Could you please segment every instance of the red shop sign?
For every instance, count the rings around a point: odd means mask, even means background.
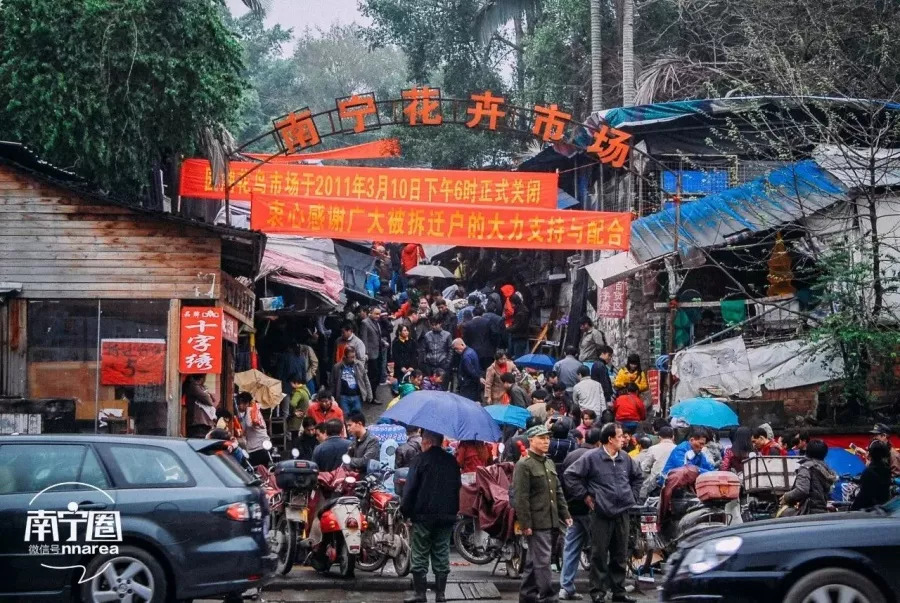
[[[223,309],[215,307],[195,307],[185,306],[181,312],[180,361],[179,371],[183,374],[220,374],[222,370]]]

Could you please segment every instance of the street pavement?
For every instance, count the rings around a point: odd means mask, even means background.
[[[357,570],[355,578],[347,580],[341,579],[334,569],[330,575],[322,576],[307,568],[296,567],[288,575],[271,580],[262,593],[261,600],[269,602],[318,602],[375,603],[400,601],[410,593],[410,577],[398,578],[389,563],[383,572],[369,573]],[[518,601],[518,591],[520,579],[507,578],[502,566],[492,575],[492,565],[478,566],[468,563],[454,552],[451,556],[451,571],[447,592],[449,600],[486,601]],[[489,590],[491,584],[497,591],[492,598],[461,598],[460,584],[467,585],[476,584],[478,590]],[[658,600],[656,585],[641,582],[639,591],[631,594],[642,603]],[[586,595],[585,600],[589,602],[587,572],[579,570],[576,587],[580,593]],[[429,589],[429,601],[433,601],[433,592]],[[558,580],[558,574],[554,572],[554,580]],[[629,591],[633,582],[629,580]]]
[[[323,576],[306,567],[296,567],[287,575],[270,579],[257,601],[273,603],[292,602],[396,603],[412,592],[410,577],[398,578],[389,563],[381,572],[369,573],[357,570],[354,579],[342,579],[333,569],[331,574]],[[449,600],[516,602],[520,579],[508,578],[502,566],[492,573],[492,565],[480,566],[471,564],[454,552],[451,555],[451,572],[447,592]],[[367,404],[362,408],[369,424],[374,424],[384,411],[386,403],[391,399],[390,387],[381,384],[376,391],[376,396],[382,405]],[[631,594],[641,603],[647,603],[658,600],[656,584],[640,583],[640,590]],[[465,585],[475,585],[476,590],[490,590],[491,585],[497,589],[494,597],[488,599],[458,598],[463,590],[470,591]],[[586,571],[580,570],[575,588],[589,601]],[[429,589],[429,602],[434,600],[433,592]],[[554,572],[554,580],[558,580],[558,574]],[[629,580],[629,591],[633,582]]]

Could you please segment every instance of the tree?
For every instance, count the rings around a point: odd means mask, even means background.
[[[593,111],[600,111],[603,107],[602,94],[602,7],[601,0],[590,0],[591,53],[591,107]]]
[[[149,170],[183,153],[194,153],[201,131],[228,123],[242,91],[240,44],[223,22],[224,5],[218,0],[198,0],[172,3],[164,0],[4,0],[0,6],[0,131],[4,138],[23,141],[52,163],[75,170],[105,188],[138,195],[147,187]]]
[[[622,72],[623,106],[630,106],[634,104],[635,95],[634,44],[634,13],[635,5],[634,0],[623,0],[622,51]]]

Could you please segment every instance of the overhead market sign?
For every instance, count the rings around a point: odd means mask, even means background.
[[[234,154],[241,159],[260,159],[244,150],[268,135],[273,135],[281,151],[255,162],[228,162],[227,187],[216,184],[208,161],[185,160],[181,181],[182,196],[251,201],[251,227],[264,232],[327,238],[392,240],[469,246],[556,250],[628,250],[631,214],[556,210],[558,176],[554,173],[454,171],[290,165],[283,162],[292,156],[299,162],[328,136],[374,131],[386,126],[433,127],[454,123],[470,129],[517,132],[537,137],[545,143],[565,143],[594,156],[599,163],[623,169],[632,151],[630,134],[604,125],[596,128],[572,121],[572,116],[554,104],[517,107],[489,91],[470,94],[468,99],[443,98],[439,88],[424,86],[403,90],[400,99],[378,101],[373,92],[336,99],[335,107],[315,114],[306,107],[273,120],[273,129],[245,143]]]

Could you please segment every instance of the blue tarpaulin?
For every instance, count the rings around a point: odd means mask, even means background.
[[[691,248],[702,248],[720,245],[744,235],[768,230],[813,214],[839,201],[848,199],[847,188],[812,160],[805,160],[779,169],[753,181],[682,205],[679,232],[679,250],[685,252]],[[674,252],[675,208],[670,208],[632,222],[631,230],[631,253],[640,262],[647,262]]]

